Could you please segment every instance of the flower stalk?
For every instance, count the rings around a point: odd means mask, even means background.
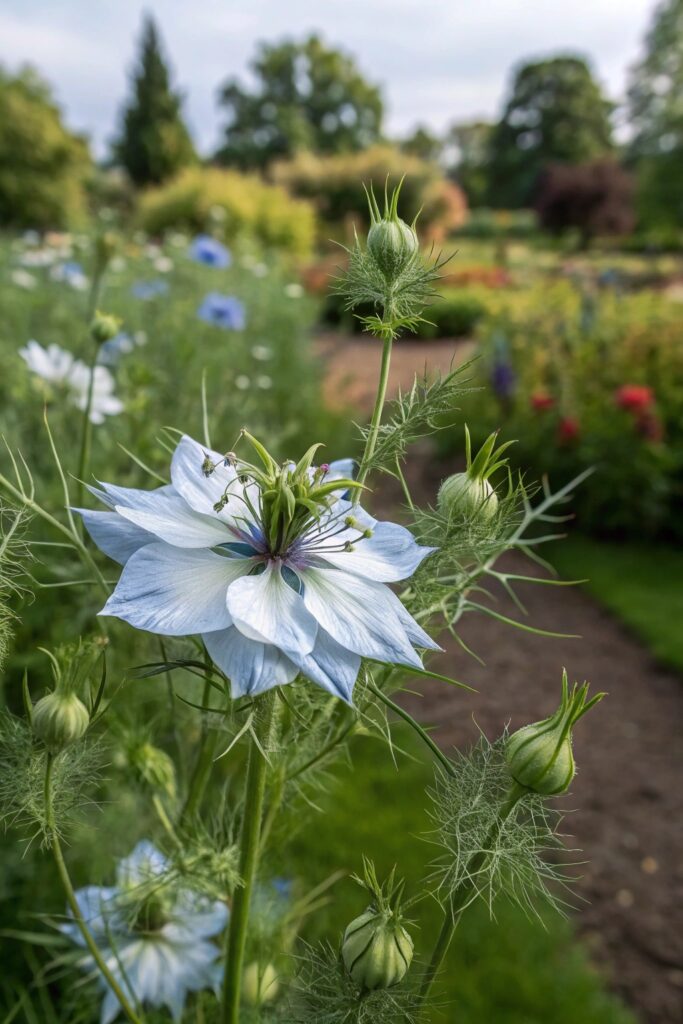
[[[222,1024],[239,1024],[241,990],[251,897],[258,863],[262,824],[267,771],[266,756],[272,745],[272,737],[275,721],[275,696],[272,691],[259,698],[255,732],[249,749],[242,823],[240,839],[240,856],[239,871],[242,883],[235,893],[227,936],[221,1018]]]
[[[108,967],[82,915],[63,855],[55,821],[52,797],[52,771],[55,757],[47,752],[44,789],[45,811],[51,849],[55,860],[70,911],[88,949],[98,969],[118,1000],[125,1015],[132,1024],[142,1024],[142,1019],[136,1012],[116,979]]]

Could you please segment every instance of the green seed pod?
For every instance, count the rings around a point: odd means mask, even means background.
[[[413,957],[413,940],[390,910],[380,911],[369,909],[349,924],[344,935],[342,950],[343,961],[354,982],[363,990],[386,989],[398,984],[405,976]]]
[[[419,242],[415,229],[399,218],[395,217],[391,219],[383,219],[371,225],[367,238],[368,249],[375,263],[387,280],[394,280],[414,258],[419,250]]]
[[[90,334],[96,344],[101,345],[115,337],[119,332],[122,321],[117,317],[97,311],[90,325]]]
[[[76,694],[54,691],[37,702],[32,711],[32,726],[35,735],[44,742],[50,752],[57,753],[83,736],[87,729],[90,721],[90,716],[86,707]]]
[[[130,754],[130,762],[144,783],[152,789],[163,792],[171,799],[175,799],[176,793],[176,779],[175,768],[172,760],[166,752],[148,742],[144,742],[132,750]]]
[[[588,683],[584,683],[580,688],[576,683],[570,694],[566,670],[563,674],[561,704],[557,711],[548,719],[523,727],[511,735],[507,741],[505,754],[508,767],[513,778],[519,785],[542,795],[557,795],[567,790],[576,772],[572,748],[572,730],[577,721],[606,694],[600,693],[587,702]]]
[[[449,514],[457,510],[469,518],[479,515],[487,521],[495,517],[498,507],[498,498],[494,489],[487,479],[479,478],[472,478],[468,472],[460,472],[451,476],[442,483],[437,496],[437,503],[440,510],[445,514]]]
[[[269,963],[263,968],[256,962],[252,962],[245,969],[243,974],[242,993],[244,1001],[247,1005],[256,1007],[261,1006],[275,999],[279,991],[279,985],[278,974],[275,967]]]

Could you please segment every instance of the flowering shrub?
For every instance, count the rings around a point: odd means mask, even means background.
[[[310,254],[315,234],[315,218],[312,206],[303,200],[292,198],[283,188],[266,184],[257,177],[215,168],[189,168],[170,183],[146,191],[139,200],[138,222],[145,230],[155,235],[174,230],[186,230],[194,233],[219,228],[229,244],[242,240],[252,240],[264,246],[302,257]]]
[[[597,534],[682,536],[677,508],[683,495],[683,336],[676,303],[665,304],[659,296],[582,293],[569,283],[512,297],[506,307],[504,298],[481,331],[475,382],[485,389],[465,401],[466,415],[480,438],[500,427],[506,436],[518,438],[513,459],[560,484],[588,468],[596,469],[577,494],[578,525]]]

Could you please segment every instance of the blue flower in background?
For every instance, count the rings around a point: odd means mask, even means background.
[[[79,908],[112,973],[124,990],[131,989],[137,1002],[155,1007],[167,1006],[175,1024],[181,1021],[187,993],[207,988],[217,989],[222,974],[218,947],[208,940],[223,930],[229,917],[227,906],[172,882],[171,864],[149,841],[140,841],[128,857],[119,862],[115,885],[107,887],[88,886],[75,893]],[[101,985],[106,990],[101,1009],[100,1024],[111,1024],[119,1015],[121,1004],[102,978]],[[59,927],[79,947],[85,943],[77,924],[70,922]],[[94,965],[91,955],[85,955],[79,965],[90,973]]]
[[[133,284],[131,291],[135,298],[147,301],[165,295],[169,292],[169,286],[166,281],[160,279],[148,281],[139,281]]]
[[[230,680],[233,697],[256,694],[293,681],[299,673],[350,704],[362,657],[422,669],[422,661],[415,648],[439,649],[386,584],[409,578],[433,548],[420,546],[405,526],[376,520],[337,491],[284,550],[272,548],[264,532],[260,488],[219,455],[184,435],[171,458],[171,485],[147,492],[104,484],[92,491],[110,511],[79,510],[92,538],[105,554],[124,565],[117,587],[100,614],[115,616],[142,630],[171,637],[201,634],[211,657]],[[328,482],[349,477],[350,459],[320,467],[317,474]],[[213,467],[210,475],[204,470],[209,459]]]
[[[51,270],[50,275],[53,280],[64,283],[77,290],[83,290],[87,287],[88,281],[87,277],[81,264],[73,261],[68,261],[63,263],[55,265]]]
[[[496,360],[493,365],[491,373],[491,382],[492,388],[496,396],[500,399],[510,399],[514,393],[516,381],[516,377],[513,369],[509,362],[500,360]]]
[[[191,244],[189,254],[194,260],[205,265],[221,269],[230,266],[232,259],[230,252],[223,244],[208,235],[198,235]]]
[[[122,332],[101,345],[98,354],[98,363],[110,366],[115,366],[122,355],[128,354],[134,350],[136,343],[133,337],[129,333]]]
[[[243,330],[246,323],[246,314],[244,304],[235,297],[213,292],[206,295],[197,312],[198,317],[205,322],[228,330]]]

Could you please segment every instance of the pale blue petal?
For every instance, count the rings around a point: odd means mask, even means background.
[[[183,636],[226,628],[232,623],[226,606],[226,594],[231,583],[250,570],[254,559],[224,557],[211,551],[175,548],[156,541],[138,550],[126,563],[116,588],[99,614],[115,616],[140,629],[168,636]]]
[[[183,890],[178,895],[173,911],[174,919],[164,929],[164,933],[174,942],[191,942],[195,940],[209,938],[216,935],[224,929],[229,918],[229,911],[225,902],[218,900],[210,900],[190,890]]]
[[[87,510],[76,508],[74,511],[81,515],[86,528],[96,545],[109,557],[121,564],[125,564],[129,557],[142,546],[157,539],[154,535],[124,518],[116,512]]]
[[[101,939],[106,937],[108,930],[116,930],[122,925],[116,913],[116,902],[117,890],[113,887],[101,887],[92,885],[76,890],[76,898],[80,912],[93,935],[97,938]],[[78,945],[86,946],[81,933],[76,924],[69,921],[60,925],[60,930]]]
[[[234,539],[226,525],[216,516],[201,515],[190,508],[184,499],[174,493],[168,493],[163,495],[157,495],[154,501],[145,508],[136,508],[117,505],[115,510],[126,519],[149,531],[165,542],[181,548],[209,548]]]
[[[228,590],[227,607],[234,623],[243,634],[249,638],[277,646],[286,653],[294,652],[297,657],[310,653],[314,646],[317,630],[317,621],[307,609],[302,598],[283,578],[279,564],[271,562],[261,574],[242,577],[231,584]]]
[[[362,656],[390,663],[421,666],[421,661],[414,652],[392,600],[396,596],[385,586],[336,569],[308,568],[301,572],[304,585],[303,601],[321,626],[342,646]]]
[[[212,659],[231,681],[231,693],[233,698],[249,695],[257,695],[273,687],[290,683],[297,675],[298,669],[278,648],[247,638],[234,626],[229,629],[203,634],[203,640]]]
[[[87,485],[88,490],[97,498],[112,509],[119,504],[128,507],[153,509],[156,498],[160,495],[175,494],[173,486],[169,484],[150,490],[123,487],[99,481],[100,488],[91,485]]]
[[[117,869],[117,884],[121,887],[130,887],[163,875],[168,869],[169,863],[167,858],[148,840],[140,840],[130,854],[119,862]]]
[[[352,458],[336,460],[329,464],[329,470],[325,477],[325,482],[333,481],[336,478],[354,479],[357,467],[357,462]]]
[[[353,689],[360,667],[361,659],[359,655],[344,648],[323,629],[319,628],[314,649],[311,653],[297,662],[303,675],[332,694],[351,704]]]
[[[403,605],[397,596],[392,591],[393,605],[410,641],[414,646],[430,650],[439,651],[444,650],[441,646],[433,640],[410,614]]]
[[[211,514],[214,506],[223,496],[226,490],[233,487],[237,478],[236,470],[230,465],[226,465],[224,456],[198,443],[185,434],[175,449],[171,464],[171,476],[175,489],[196,512],[207,514]],[[207,456],[216,467],[207,477],[202,468]]]
[[[316,550],[317,555],[336,567],[379,582],[394,582],[411,577],[424,558],[437,549],[418,545],[410,531],[400,525],[388,522],[376,522],[372,530],[372,536],[358,539],[359,530],[347,529],[342,534],[325,540]],[[326,548],[336,549],[347,540],[354,546],[352,551],[326,550]]]

